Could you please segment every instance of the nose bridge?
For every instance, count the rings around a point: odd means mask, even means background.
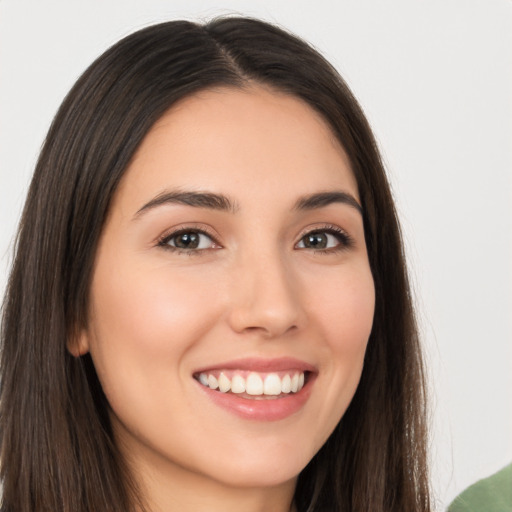
[[[301,310],[297,288],[290,263],[277,248],[260,250],[253,250],[245,252],[239,256],[237,267],[232,284],[233,288],[233,300],[230,318],[233,329],[238,332],[247,331],[259,331],[268,337],[276,337],[298,326],[301,314]]]

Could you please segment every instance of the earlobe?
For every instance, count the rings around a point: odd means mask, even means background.
[[[67,341],[67,348],[71,355],[77,358],[84,355],[89,352],[89,338],[86,329],[81,329]]]

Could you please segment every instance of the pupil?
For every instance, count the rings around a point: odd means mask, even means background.
[[[197,248],[199,244],[199,235],[196,233],[184,233],[177,236],[175,243],[176,247],[188,249]]]
[[[317,234],[311,234],[307,235],[305,243],[306,247],[317,248],[325,248],[327,245],[327,237],[325,234],[319,233],[315,233]]]

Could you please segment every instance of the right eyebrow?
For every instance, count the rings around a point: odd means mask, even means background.
[[[207,192],[200,192],[175,190],[173,191],[165,191],[152,199],[137,211],[134,218],[138,218],[146,212],[159,206],[167,204],[180,204],[200,208],[231,212],[233,213],[238,210],[238,206],[225,195]]]

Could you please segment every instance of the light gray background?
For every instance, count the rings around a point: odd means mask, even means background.
[[[464,487],[512,462],[512,178],[512,2],[508,0],[427,0],[250,1],[64,0],[0,0],[0,292],[5,286],[13,235],[37,154],[55,110],[77,77],[103,50],[123,36],[150,23],[176,18],[203,19],[225,13],[238,12],[277,22],[313,43],[336,65],[362,103],[382,147],[402,219],[429,366],[433,398],[432,415],[432,473],[439,511]]]

